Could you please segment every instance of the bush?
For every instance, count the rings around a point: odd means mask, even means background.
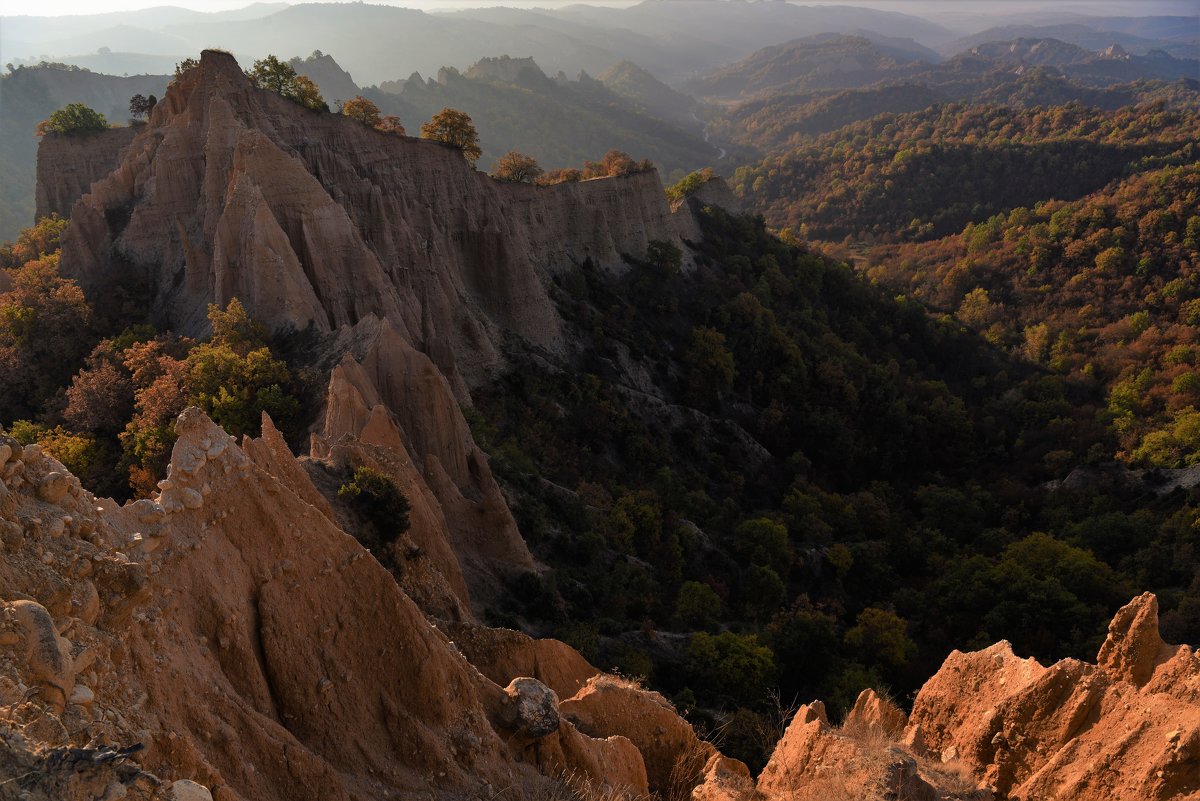
[[[376,470],[364,466],[355,469],[351,480],[339,487],[338,496],[347,501],[373,526],[378,537],[386,543],[394,542],[410,528],[409,512],[411,508],[407,499],[387,476]]]
[[[37,134],[42,135],[50,133],[64,135],[93,132],[107,130],[109,125],[103,114],[81,103],[72,103],[54,112],[48,118],[37,125]]]
[[[714,171],[710,167],[690,173],[673,185],[665,190],[668,199],[674,203],[694,194],[697,190],[714,177]]]

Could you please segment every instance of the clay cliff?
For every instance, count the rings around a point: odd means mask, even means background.
[[[379,562],[331,519],[329,506],[267,420],[262,438],[238,444],[194,408],[181,415],[170,470],[157,497],[121,505],[92,497],[55,460],[6,438],[0,444],[0,522],[4,555],[0,567],[0,730],[3,779],[16,778],[30,799],[183,798],[199,784],[219,800],[427,798],[432,787],[439,798],[524,797],[553,792],[563,781],[640,796],[648,789],[644,750],[656,748],[643,722],[627,716],[585,735],[561,703],[597,673],[565,645],[464,623],[442,631],[431,623]],[[624,696],[635,700],[646,693],[626,686]],[[622,727],[651,745],[636,745]]]
[[[820,702],[800,708],[757,783],[765,797],[795,799],[890,798],[1121,801],[1200,798],[1200,655],[1187,645],[1166,645],[1159,636],[1157,599],[1147,592],[1116,612],[1095,665],[1068,658],[1049,666],[1015,655],[1006,641],[972,653],[953,652],[919,692],[909,715],[867,690],[840,727],[831,727]]]
[[[340,115],[311,111],[268,91],[255,89],[229,54],[206,50],[198,65],[173,82],[145,125],[127,133],[46,141],[39,157],[39,195],[46,211],[69,212],[72,221],[63,241],[62,269],[95,298],[114,292],[142,294],[158,326],[189,334],[204,333],[208,306],[239,298],[253,316],[277,332],[303,331],[317,343],[305,357],[329,376],[325,410],[314,430],[313,456],[381,466],[417,503],[419,546],[432,556],[430,579],[421,593],[409,587],[435,613],[456,618],[462,613],[437,586],[446,587],[459,605],[477,608],[513,572],[538,570],[458,407],[470,403],[470,387],[500,370],[509,338],[552,353],[565,350],[562,323],[546,289],[552,274],[586,261],[613,271],[625,269],[624,255],[642,255],[651,241],[697,237],[692,211],[671,212],[656,172],[545,187],[499,182],[470,167],[458,150],[439,143],[381,133]]]
[[[672,240],[692,230],[690,216],[672,216],[655,172],[546,187],[498,182],[472,168],[456,149],[433,142],[380,133],[339,115],[310,111],[267,91],[255,89],[229,54],[206,50],[198,66],[174,82],[128,148],[113,174],[97,182],[69,209],[74,224],[63,245],[63,261],[86,288],[96,293],[121,281],[145,283],[160,324],[191,335],[205,330],[207,305],[239,297],[253,315],[273,328],[332,332],[372,316],[390,320],[408,343],[430,356],[459,392],[497,367],[502,337],[512,334],[553,352],[563,347],[560,323],[541,278],[589,259],[602,268],[623,269],[622,254],[642,255],[651,240]],[[64,206],[69,187],[51,185],[57,178],[47,164],[41,193]]]
[[[117,127],[98,132],[62,135],[50,133],[43,136],[38,149],[36,196],[36,216],[40,218],[55,214],[67,218],[75,201],[90,190],[92,184],[108,176],[121,162],[130,143],[138,131],[137,127]]]

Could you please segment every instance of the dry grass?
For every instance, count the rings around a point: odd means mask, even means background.
[[[610,786],[606,783],[599,782],[578,771],[572,771],[563,774],[545,786],[537,793],[528,797],[531,801],[653,801],[649,796],[633,792],[627,788]]]
[[[704,742],[697,740],[688,748],[678,754],[672,768],[665,801],[690,801],[692,789],[698,784],[703,777],[703,771],[711,753]]]

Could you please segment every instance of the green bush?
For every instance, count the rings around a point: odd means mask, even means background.
[[[410,528],[409,512],[411,508],[407,499],[388,477],[376,470],[364,466],[356,469],[351,480],[339,487],[338,496],[351,504],[374,528],[378,537],[386,543],[394,542]]]
[[[81,103],[72,103],[53,112],[47,120],[39,123],[37,131],[39,135],[48,133],[61,134],[73,134],[107,130],[109,125],[103,114]]]

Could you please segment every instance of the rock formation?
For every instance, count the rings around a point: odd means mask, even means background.
[[[973,653],[953,652],[917,696],[906,724],[903,713],[871,692],[864,692],[841,727],[832,729],[819,703],[801,708],[757,783],[766,798],[1004,798],[1032,801],[1055,798],[1089,801],[1200,798],[1200,657],[1187,645],[1168,646],[1158,637],[1157,598],[1144,593],[1117,612],[1095,666],[1068,658],[1046,668],[1035,660],[1016,657],[1006,641]]]
[[[672,217],[655,172],[546,187],[498,182],[473,169],[452,146],[377,132],[340,115],[309,111],[271,92],[254,88],[229,54],[206,50],[198,66],[173,83],[110,176],[95,183],[70,209],[73,225],[64,242],[64,266],[91,291],[134,279],[147,285],[159,323],[193,335],[206,329],[206,306],[239,297],[254,316],[273,328],[331,332],[372,315],[390,320],[409,344],[429,355],[454,386],[481,378],[498,363],[500,339],[506,332],[553,351],[562,347],[560,325],[540,277],[589,259],[600,266],[621,270],[623,254],[642,255],[651,240],[672,240],[693,224],[689,216]],[[39,193],[53,199],[60,213],[76,184],[55,186],[58,176],[47,163]]]
[[[23,780],[31,798],[199,798],[209,791],[216,800],[424,798],[436,786],[439,798],[491,798],[504,789],[525,798],[569,775],[572,781],[638,795],[648,790],[644,757],[634,740],[614,730],[595,737],[579,730],[562,711],[556,690],[528,673],[541,674],[565,693],[595,671],[570,648],[476,626],[451,629],[467,646],[461,649],[427,619],[385,568],[336,524],[331,508],[267,421],[263,438],[236,444],[197,409],[180,416],[171,465],[157,497],[121,505],[94,498],[52,458],[8,439],[0,443],[0,532],[5,550],[0,566],[0,727],[3,781],[23,766],[42,765]],[[490,676],[475,669],[466,656],[478,654]],[[82,759],[88,766],[86,783],[75,774]]]
[[[1158,636],[1157,599],[1145,593],[1120,610],[1113,620],[1095,666],[1068,659],[1045,668],[1032,659],[1018,659],[1005,641],[972,654],[952,653],[940,671],[922,688],[915,701],[909,725],[930,753],[957,759],[1008,798],[1027,800],[1055,797],[1082,799],[1161,799],[1191,797],[1200,793],[1200,656],[1187,646],[1166,646]]]
[[[316,427],[313,455],[344,467],[370,463],[388,474],[414,502],[414,545],[429,557],[426,581],[413,574],[407,588],[426,610],[454,620],[494,595],[506,575],[538,570],[458,406],[470,403],[470,387],[500,368],[507,337],[553,353],[564,349],[561,321],[546,288],[550,275],[587,260],[607,269],[624,269],[624,255],[642,255],[650,242],[695,234],[691,211],[671,213],[656,172],[547,187],[499,182],[473,169],[454,147],[377,132],[341,115],[311,111],[250,83],[229,54],[206,50],[197,66],[175,81],[153,111],[148,124],[130,132],[44,142],[39,162],[39,192],[45,211],[71,212],[60,265],[93,296],[143,290],[160,326],[193,335],[205,331],[208,306],[239,298],[253,316],[277,331],[307,331],[317,342],[307,359],[330,372],[323,424]]]

